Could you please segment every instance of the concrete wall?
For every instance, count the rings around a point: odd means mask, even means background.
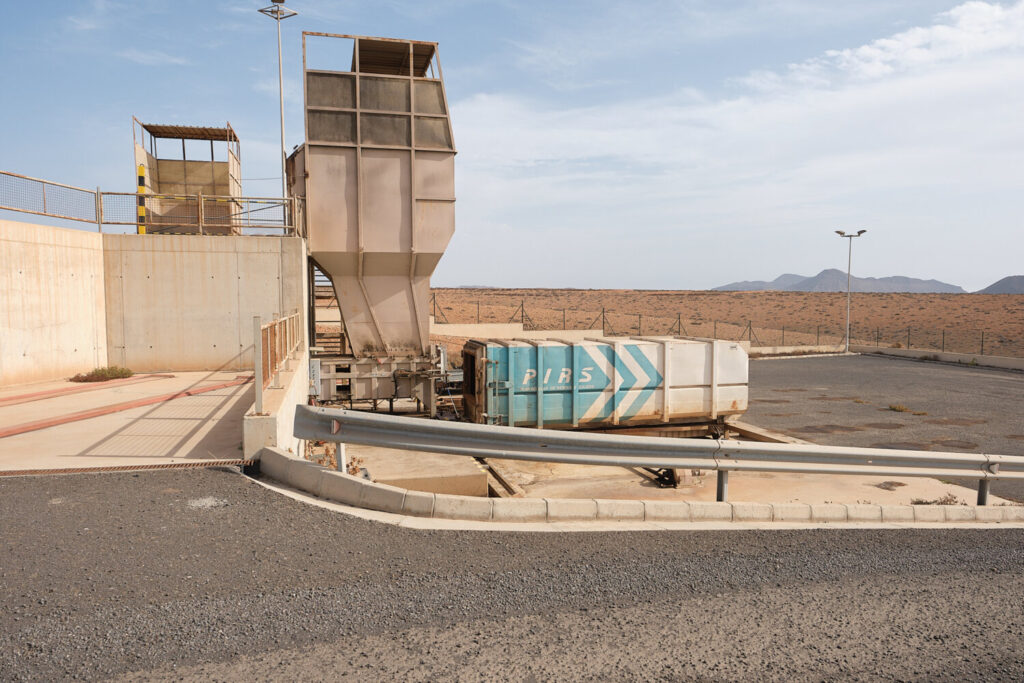
[[[252,370],[253,316],[260,315],[265,322],[296,310],[305,310],[306,264],[303,239],[294,237],[166,235],[106,235],[102,235],[106,294],[108,363],[126,366],[137,372],[168,370]]]
[[[585,340],[602,336],[601,330],[524,330],[522,323],[437,323],[431,316],[430,321],[430,334],[440,336],[465,337],[483,340],[490,339],[558,339],[570,342],[581,342]]]
[[[0,386],[64,378],[107,364],[102,236],[95,232],[0,220]]]
[[[279,387],[269,387],[263,391],[263,413],[257,415],[252,406],[243,418],[243,452],[245,458],[253,458],[263,447],[276,447],[300,457],[304,456],[303,441],[293,436],[293,426],[296,405],[307,403],[309,390],[309,350],[304,346],[294,359],[288,361],[288,370],[279,373]]]

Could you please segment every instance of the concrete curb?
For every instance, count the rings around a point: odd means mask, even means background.
[[[320,498],[356,508],[420,518],[502,523],[623,522],[682,522],[705,523],[738,522],[773,522],[810,525],[860,523],[1024,523],[1024,506],[990,506],[936,505],[914,506],[909,505],[769,503],[642,500],[508,498],[488,498],[419,492],[378,483],[332,470],[272,447],[260,451],[260,467],[262,473],[289,486]]]
[[[851,345],[851,351],[862,354],[887,356],[922,361],[935,361],[962,366],[972,366],[1024,371],[1024,358],[962,353],[945,352],[920,349],[902,349],[857,345]]]

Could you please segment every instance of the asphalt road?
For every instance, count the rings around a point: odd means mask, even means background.
[[[750,408],[743,419],[757,425],[781,431],[816,443],[834,445],[1024,455],[1024,373],[866,355],[860,356],[752,360],[750,364]],[[1024,502],[1024,482],[996,481],[991,486],[992,494]],[[965,486],[976,487],[975,480],[959,480]]]
[[[230,471],[211,470],[0,478],[0,679],[122,678],[143,680],[510,679],[781,680],[1022,680],[1024,670],[1024,531],[1011,529],[754,531],[561,534],[416,531],[359,520],[284,498]]]

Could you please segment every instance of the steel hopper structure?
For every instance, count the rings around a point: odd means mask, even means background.
[[[332,281],[351,358],[337,360],[342,370],[331,381],[345,381],[351,399],[415,396],[415,386],[430,384],[419,376],[438,366],[429,343],[428,282],[454,231],[454,144],[436,43],[309,32],[303,33],[303,61],[306,142],[288,158],[289,193],[306,198],[310,258]],[[351,44],[351,65],[310,63],[308,49],[313,41],[335,41],[332,46]]]

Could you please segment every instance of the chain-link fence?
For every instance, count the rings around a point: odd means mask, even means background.
[[[135,225],[140,232],[154,233],[209,234],[304,234],[304,198],[225,197],[221,196],[145,194],[93,191],[11,173],[0,171],[0,209],[93,223],[100,227],[104,225]]]
[[[779,346],[793,347],[834,346],[846,345],[845,320],[814,325],[728,320],[709,316],[653,315],[609,309],[589,310],[544,306],[521,300],[506,305],[462,300],[447,302],[436,295],[430,300],[430,312],[436,323],[522,323],[524,330],[594,330],[594,336],[686,336],[749,341],[753,348]],[[920,350],[924,352],[945,352],[1024,357],[1024,338],[973,328],[873,327],[853,325],[851,329],[851,345],[857,345]]]

